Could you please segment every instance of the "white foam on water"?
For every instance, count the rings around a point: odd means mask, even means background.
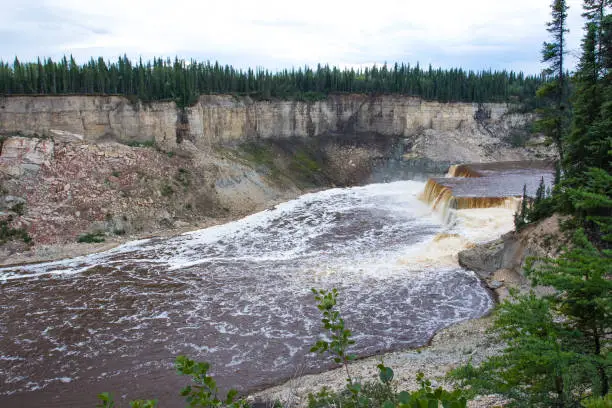
[[[48,296],[36,307],[40,312],[36,333],[27,333],[11,342],[18,343],[28,336],[51,342],[66,366],[48,373],[54,378],[67,378],[81,364],[87,367],[91,359],[119,350],[120,356],[137,356],[144,347],[159,343],[171,355],[194,352],[232,372],[261,372],[263,376],[272,376],[301,358],[320,331],[320,318],[313,304],[310,288],[338,288],[362,353],[373,353],[385,348],[410,346],[424,341],[440,327],[484,313],[492,304],[490,297],[480,286],[473,273],[460,270],[453,256],[457,249],[486,236],[504,228],[505,222],[464,212],[454,229],[446,228],[437,215],[417,198],[426,184],[419,182],[404,181],[312,193],[234,222],[187,233],[169,239],[149,239],[129,243],[103,253],[50,263],[0,269],[0,277],[18,294],[27,294],[31,286]],[[61,287],[70,300],[65,301],[44,289],[52,286]],[[100,378],[116,374],[110,366],[99,366]],[[57,320],[55,311],[69,314]],[[84,283],[88,284],[88,292],[79,292]],[[19,278],[25,283],[10,284]]]
[[[503,234],[508,232],[514,229],[514,216],[515,210],[511,208],[481,208],[477,209],[465,209],[457,211],[457,223],[453,230],[471,241],[478,243],[490,241],[498,238]]]
[[[121,266],[129,263],[160,265],[171,271],[192,267],[207,262],[225,262],[229,261],[262,262],[284,261],[308,255],[313,242],[329,233],[337,217],[349,217],[357,207],[362,211],[375,211],[379,209],[401,222],[408,218],[415,224],[438,223],[435,216],[417,197],[425,183],[410,181],[387,183],[347,189],[332,189],[304,195],[297,199],[279,204],[273,209],[260,212],[236,221],[182,234],[173,238],[162,240],[148,239],[130,242],[105,252],[59,261],[15,267],[0,268],[0,281],[35,278],[42,276],[71,277],[87,271],[96,266]],[[365,234],[352,243],[365,247],[374,242],[377,237]],[[343,242],[332,242],[328,244],[329,251],[321,248],[320,255],[333,255],[332,250]]]

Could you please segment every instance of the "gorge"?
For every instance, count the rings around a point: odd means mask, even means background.
[[[51,244],[74,242],[79,234],[97,229],[105,236],[141,233],[205,217],[234,219],[260,208],[269,208],[240,220],[168,238],[153,238],[129,242],[107,252],[48,263],[6,267],[0,270],[2,290],[2,354],[0,363],[6,385],[0,400],[9,406],[17,401],[46,402],[48,406],[78,406],[101,391],[127,392],[126,384],[135,385],[137,392],[176,403],[181,380],[172,375],[171,360],[179,353],[211,361],[223,387],[239,383],[242,391],[251,391],[290,378],[298,365],[306,373],[330,368],[306,354],[318,332],[317,313],[309,293],[311,287],[338,288],[346,297],[347,317],[357,335],[358,353],[363,356],[425,344],[437,329],[487,313],[494,301],[475,274],[457,266],[456,251],[492,239],[512,228],[513,205],[498,205],[516,196],[516,186],[492,193],[495,198],[481,205],[473,205],[487,195],[463,201],[457,186],[478,177],[435,179],[429,182],[397,180],[443,174],[452,162],[544,159],[547,146],[535,136],[528,147],[511,147],[511,132],[524,130],[530,115],[512,113],[509,105],[445,104],[398,97],[340,96],[321,102],[251,102],[230,97],[202,97],[197,105],[184,111],[165,103],[135,106],[118,97],[4,97],[0,129],[5,133],[0,160],[6,196],[23,198],[25,212],[6,211],[31,232],[35,242]],[[423,193],[435,208],[437,201],[456,212],[453,224],[419,198]],[[487,171],[487,166],[467,169],[454,167],[450,176],[474,176],[472,170]],[[361,187],[328,189],[289,200],[308,190],[334,185]],[[530,173],[529,184],[537,186],[540,175]],[[486,191],[492,186],[470,181]],[[513,177],[525,179],[518,168]]]

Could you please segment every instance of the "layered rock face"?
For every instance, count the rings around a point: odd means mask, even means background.
[[[502,104],[442,103],[401,96],[334,95],[317,102],[282,101],[254,101],[250,98],[224,95],[205,95],[193,106],[181,110],[173,102],[133,103],[120,96],[22,96],[0,97],[0,181],[3,194],[24,199],[23,215],[14,214],[14,226],[26,228],[36,243],[74,242],[79,233],[102,230],[109,235],[141,233],[209,218],[234,217],[263,208],[271,202],[292,197],[309,188],[379,182],[412,177],[416,174],[444,172],[450,163],[532,159],[551,150],[544,147],[513,147],[507,141],[511,132],[525,128],[533,116],[509,112],[510,106]],[[155,148],[127,146],[130,142],[154,142]]]
[[[0,164],[0,172],[15,177],[19,177],[25,173],[30,172],[34,173],[38,171],[41,165],[46,164],[53,158],[54,148],[54,142],[50,140],[46,140],[20,137],[12,137],[2,142],[0,146],[1,157]]]
[[[106,138],[124,141],[137,141],[154,140],[162,149],[171,151],[186,138],[200,147],[257,138],[314,137],[331,134],[354,135],[364,133],[373,133],[385,136],[410,137],[425,130],[451,132],[461,129],[472,130],[483,124],[507,129],[525,124],[525,115],[508,115],[508,106],[504,104],[443,103],[426,101],[416,98],[400,96],[335,95],[319,102],[279,101],[254,101],[249,98],[223,95],[204,95],[195,106],[181,110],[172,102],[139,103],[133,104],[123,97],[113,96],[55,96],[35,97],[21,96],[0,98],[0,133],[19,132],[44,135],[53,129],[83,135],[88,140],[93,141]]]
[[[151,105],[131,104],[126,98],[114,96],[17,96],[15,97],[0,97],[0,133],[14,133],[18,132],[28,135],[36,134],[47,136],[55,130],[68,132],[84,136],[88,140],[93,141],[106,138],[124,141],[139,141],[156,140],[161,144],[172,143],[176,138],[177,111],[174,103],[159,102]]]

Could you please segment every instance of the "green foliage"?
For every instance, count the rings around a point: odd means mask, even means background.
[[[420,389],[411,393],[404,391],[399,393],[397,397],[397,404],[384,404],[384,408],[390,407],[406,408],[439,407],[441,402],[442,407],[447,408],[463,408],[467,407],[467,400],[462,391],[457,389],[452,391],[444,390],[441,386],[433,390],[431,381],[425,379],[423,373],[417,373],[417,381],[420,385]]]
[[[526,189],[526,185],[524,185],[520,209],[514,215],[514,220],[515,230],[519,231],[526,226],[529,221],[528,217],[529,205],[528,201],[529,199],[527,195]]]
[[[135,400],[129,402],[131,408],[156,408],[157,406],[157,400]]]
[[[533,199],[527,196],[526,185],[524,186],[520,209],[514,215],[514,224],[517,231],[521,230],[530,223],[539,221],[552,215],[557,208],[556,203],[552,196],[550,189],[547,189],[543,177],[542,177],[534,198]]]
[[[561,326],[556,322],[548,300],[538,298],[534,294],[516,298],[514,302],[505,302],[498,307],[494,324],[494,331],[500,340],[506,343],[506,347],[500,355],[491,357],[479,367],[468,366],[452,371],[451,376],[460,381],[461,386],[470,386],[473,393],[480,394],[502,394],[512,399],[510,407],[528,407],[571,406],[575,403],[574,390],[581,394],[581,387],[573,388],[580,370],[576,370],[579,354],[566,349],[562,340],[566,335]]]
[[[105,241],[104,235],[103,232],[93,232],[91,233],[83,234],[78,237],[77,241],[80,243],[100,243]]]
[[[542,177],[535,196],[533,201],[529,207],[528,212],[527,218],[529,219],[529,222],[534,222],[548,217],[552,215],[556,209],[554,201],[549,191],[547,192],[543,177]]]
[[[479,102],[511,102],[529,106],[536,104],[533,95],[542,82],[540,76],[526,76],[521,73],[488,70],[476,72],[459,69],[424,68],[403,63],[377,65],[361,69],[341,69],[324,65],[272,72],[264,69],[239,69],[217,63],[156,58],[151,61],[131,61],[125,55],[114,62],[91,58],[87,63],[80,65],[70,56],[57,61],[46,59],[28,63],[21,62],[17,58],[11,63],[0,61],[0,94],[8,95],[17,94],[49,95],[68,94],[117,94],[126,96],[132,104],[138,106],[139,101],[174,101],[180,108],[195,104],[201,94],[231,94],[251,97],[256,100],[270,100],[274,98],[298,100],[310,103],[326,99],[330,94],[349,93],[386,94],[390,93],[419,96],[429,100]]]
[[[344,319],[340,317],[340,312],[336,308],[338,292],[335,288],[330,291],[322,290],[317,290],[313,288],[312,291],[317,302],[317,307],[322,313],[323,317],[321,321],[325,330],[327,330],[331,340],[320,340],[311,348],[310,352],[316,352],[320,354],[327,353],[331,354],[335,363],[344,365],[347,375],[347,380],[349,387],[353,385],[353,381],[348,366],[349,361],[354,360],[356,356],[348,352],[348,348],[356,342],[351,339],[352,333],[345,326]],[[358,389],[352,388],[351,390],[354,394],[358,394]]]
[[[320,172],[321,168],[318,163],[314,160],[304,151],[300,150],[295,153],[293,157],[292,167],[298,172],[307,174]]]
[[[346,389],[340,392],[334,392],[324,387],[316,393],[312,393],[308,395],[308,408],[314,408],[339,407],[353,408],[351,407],[365,406],[373,408],[381,408],[385,402],[396,400],[396,393],[394,388],[380,382],[374,381],[364,382],[361,388],[360,395],[364,404],[356,403],[353,394]]]
[[[96,408],[115,408],[115,403],[112,394],[104,392],[97,395],[99,402],[96,406]],[[157,400],[135,400],[129,402],[130,408],[157,408]]]
[[[111,394],[107,392],[103,392],[103,393],[98,394],[97,398],[100,400],[100,403],[96,405],[96,408],[114,408],[115,405],[114,400],[112,394]]]
[[[25,203],[21,202],[14,205],[9,210],[15,213],[19,216],[23,216],[25,212]]]
[[[587,20],[586,31],[582,45],[582,54],[577,72],[574,78],[576,90],[573,100],[573,109],[574,113],[571,131],[564,140],[564,148],[567,153],[563,161],[564,176],[554,196],[559,209],[577,217],[590,240],[600,247],[609,248],[612,244],[612,220],[610,211],[612,191],[612,163],[610,159],[612,151],[612,17],[609,13],[611,5],[610,0],[585,0],[584,7]]]
[[[262,165],[270,168],[275,166],[274,163],[274,153],[270,147],[266,145],[258,143],[252,142],[250,143],[245,143],[241,145],[241,149],[245,152],[249,160],[259,165]]]
[[[370,381],[363,384],[360,389],[359,398],[355,399],[352,393],[347,390],[338,393],[331,391],[325,387],[318,392],[308,396],[308,408],[342,407],[349,408],[359,407],[378,408],[419,408],[423,407],[466,408],[468,400],[464,391],[456,389],[451,392],[440,387],[433,389],[431,381],[425,379],[423,373],[418,373],[417,378],[420,388],[413,392],[404,391],[398,392],[395,386],[381,382]]]
[[[351,377],[348,363],[356,357],[348,353],[348,347],[355,343],[351,338],[351,332],[345,326],[344,320],[336,309],[338,296],[338,292],[335,288],[330,291],[312,289],[317,305],[323,316],[321,321],[331,340],[320,340],[312,347],[311,352],[328,353],[334,356],[334,362],[344,364],[347,376],[347,385],[344,391],[339,393],[332,392],[324,388],[318,393],[309,395],[309,408],[328,407],[358,407],[405,408],[438,407],[441,402],[443,407],[463,408],[467,406],[467,400],[462,390],[447,391],[440,387],[434,390],[430,381],[425,379],[422,373],[417,374],[417,380],[420,385],[420,389],[411,393],[404,391],[398,393],[393,383],[394,373],[390,367],[386,367],[383,362],[377,365],[379,372],[379,382],[368,382],[364,384],[357,382]]]
[[[494,331],[507,346],[501,355],[492,357],[477,368],[470,365],[454,371],[451,375],[463,381],[462,385],[470,385],[474,393],[502,393],[513,400],[510,406],[524,407],[541,406],[576,406],[592,394],[604,396],[608,393],[612,359],[610,354],[612,327],[612,251],[599,249],[591,243],[582,229],[578,229],[574,234],[571,248],[567,250],[557,259],[540,258],[530,260],[526,272],[534,284],[549,286],[555,289],[554,294],[541,298],[533,295],[518,297],[512,302],[505,302],[499,306],[495,316]]]
[[[552,19],[547,25],[552,38],[552,42],[544,42],[542,50],[542,62],[547,63],[548,67],[544,70],[544,74],[549,80],[540,87],[537,92],[537,97],[546,100],[548,104],[539,110],[541,118],[535,122],[537,130],[542,132],[554,141],[560,157],[563,158],[563,138],[566,132],[569,121],[568,97],[566,75],[564,68],[565,55],[567,51],[565,47],[566,35],[569,31],[567,27],[567,12],[568,8],[565,0],[553,0],[551,5],[552,13]]]
[[[589,240],[582,229],[578,229],[574,234],[571,248],[557,259],[540,259],[538,264],[529,264],[526,271],[534,283],[553,287],[559,292],[546,298],[553,304],[555,312],[564,317],[562,327],[574,334],[570,348],[581,354],[582,368],[592,370],[591,378],[586,379],[588,387],[596,394],[604,395],[608,392],[611,364],[609,351],[612,344],[610,337],[612,333],[612,251],[598,249]]]
[[[183,168],[179,168],[175,177],[178,182],[185,188],[189,187],[191,184],[191,174],[188,170]]]
[[[131,147],[150,148],[156,147],[156,142],[153,140],[148,140],[146,141],[131,141],[125,142],[126,145]]]
[[[32,238],[28,234],[26,230],[21,228],[14,228],[10,226],[10,217],[8,220],[4,220],[0,221],[0,245],[4,244],[10,241],[22,239],[24,243],[29,244],[32,242]]]
[[[174,194],[174,190],[170,184],[168,183],[164,183],[160,188],[160,194],[164,197],[169,197],[173,195]]]
[[[586,399],[586,400],[582,402],[582,406],[586,408],[612,408],[612,394],[608,394],[604,397],[599,397]]]
[[[212,377],[207,374],[211,364],[204,362],[196,362],[184,356],[178,356],[175,362],[175,366],[178,374],[183,375],[191,376],[195,385],[188,385],[181,390],[181,396],[184,396],[189,407],[229,407],[236,408],[249,406],[245,400],[236,400],[237,390],[230,390],[222,401],[218,396],[219,391],[217,387],[216,382]]]

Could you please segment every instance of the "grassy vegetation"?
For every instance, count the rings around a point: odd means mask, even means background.
[[[100,243],[105,241],[104,234],[101,232],[92,232],[94,233],[89,233],[80,235],[77,240],[80,243]]]
[[[156,147],[156,143],[155,140],[148,140],[146,141],[128,141],[123,143],[126,145],[132,147],[152,148]]]
[[[170,184],[166,183],[162,185],[160,189],[160,194],[164,197],[169,197],[173,195],[174,194],[174,190]]]
[[[275,167],[274,160],[275,156],[271,146],[260,143],[250,142],[242,144],[240,147],[245,154],[247,159],[252,162],[258,165],[265,166],[269,168]]]
[[[23,240],[26,244],[30,244],[32,242],[32,238],[30,237],[25,229],[18,229],[14,228],[9,225],[11,219],[7,220],[0,221],[0,245],[4,244],[10,241],[17,240]]]

